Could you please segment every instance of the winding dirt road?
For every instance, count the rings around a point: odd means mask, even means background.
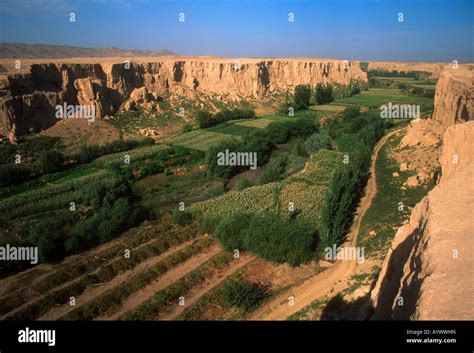
[[[326,270],[310,278],[298,286],[290,289],[263,306],[247,318],[250,320],[284,320],[313,302],[314,301],[323,298],[331,293],[336,294],[347,287],[347,283],[355,272],[357,265],[356,260],[339,260]],[[404,129],[402,128],[391,132],[381,138],[375,147],[371,158],[370,175],[365,191],[365,195],[361,200],[355,214],[353,224],[345,242],[343,246],[355,247],[357,243],[357,238],[360,228],[362,220],[366,212],[370,207],[377,192],[376,175],[376,162],[380,150],[390,137]],[[293,305],[290,305],[290,296],[293,296]]]

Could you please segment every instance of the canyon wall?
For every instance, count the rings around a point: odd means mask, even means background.
[[[160,59],[150,62],[134,62],[127,64],[123,62],[111,62],[92,64],[55,63],[31,65],[29,73],[6,75],[0,80],[0,134],[9,137],[12,141],[17,136],[49,127],[56,122],[55,107],[64,103],[72,105],[81,104],[95,104],[96,117],[113,114],[131,97],[138,95],[151,100],[170,93],[188,96],[195,94],[217,94],[230,100],[247,99],[259,99],[276,92],[290,90],[299,84],[308,84],[313,86],[319,83],[334,82],[346,84],[353,80],[367,81],[367,76],[360,68],[359,62],[347,62],[346,67],[343,61],[311,59],[283,59],[279,60],[253,59],[204,59]]]
[[[440,125],[443,130],[452,125],[465,122],[474,119],[474,109],[471,90],[472,90],[474,77],[474,71],[462,69],[444,69],[440,75],[436,87],[435,93],[434,110],[432,120]]]
[[[392,319],[397,320],[465,320],[474,318],[474,283],[472,279],[474,243],[474,218],[471,213],[474,206],[474,122],[472,116],[472,103],[470,95],[472,72],[442,72],[436,90],[435,112],[431,121],[442,135],[442,148],[439,158],[442,176],[438,185],[414,207],[409,222],[398,230],[383,264],[379,277],[371,293],[369,301],[360,313],[361,318],[380,320]]]

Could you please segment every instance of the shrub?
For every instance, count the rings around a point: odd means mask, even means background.
[[[198,111],[196,118],[197,123],[200,128],[206,128],[212,126],[212,115],[210,112],[206,111]]]
[[[310,152],[314,153],[315,152],[319,151],[321,149],[328,149],[328,150],[332,148],[332,141],[330,135],[326,132],[328,131],[321,131],[321,132],[311,135],[304,143],[305,148]]]
[[[243,233],[248,226],[252,215],[245,213],[235,213],[224,217],[219,222],[214,230],[213,234],[220,242],[223,248],[228,251],[233,251],[236,249],[245,250],[243,239]]]
[[[60,152],[52,149],[45,151],[41,152],[39,159],[40,165],[41,165],[41,169],[44,174],[51,173],[55,172],[60,170],[65,160],[64,155]]]
[[[270,162],[264,167],[262,173],[260,177],[260,184],[264,184],[276,181],[281,180],[282,176],[281,174],[285,171],[287,164],[287,158],[283,156],[276,156],[271,158]]]
[[[306,157],[308,156],[308,152],[305,147],[301,139],[297,139],[293,145],[291,152],[294,156],[302,157]]]
[[[316,231],[307,221],[300,219],[285,221],[277,214],[266,212],[268,213],[255,214],[252,218],[244,234],[244,247],[255,254],[273,262],[278,263],[288,262],[292,267],[308,261],[312,258],[317,245],[317,235]]]
[[[23,165],[11,164],[6,165],[2,165],[0,169],[0,186],[7,186],[16,185],[28,180],[29,180],[34,176],[34,172],[32,168],[28,166]]]
[[[153,145],[155,141],[150,137],[134,140],[118,140],[114,141],[101,145],[83,145],[77,153],[70,157],[75,160],[79,163],[88,163],[97,158],[104,155],[130,150],[134,148],[142,146]]]
[[[332,102],[334,99],[334,94],[332,85],[329,84],[324,86],[320,83],[318,83],[315,89],[315,100],[318,105],[322,104],[326,104]]]
[[[222,299],[225,305],[231,307],[236,307],[245,310],[246,312],[250,312],[254,310],[269,296],[268,287],[261,284],[250,282],[239,277],[234,277],[226,282],[222,289]]]
[[[52,216],[41,220],[33,226],[30,232],[29,240],[38,247],[40,260],[43,262],[49,262],[62,259],[65,255],[65,247],[64,243],[66,237],[64,228],[65,224],[64,220],[60,217],[56,216]]]
[[[190,224],[193,220],[192,214],[191,213],[186,211],[174,210],[172,214],[172,218],[173,222],[182,226],[184,226]]]
[[[246,189],[246,188],[254,186],[253,182],[250,180],[244,177],[239,179],[237,186],[237,190],[240,191]]]

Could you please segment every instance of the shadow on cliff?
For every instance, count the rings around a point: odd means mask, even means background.
[[[420,295],[420,290],[424,278],[421,274],[421,255],[427,244],[420,242],[426,227],[426,220],[422,219],[419,226],[400,243],[393,251],[388,262],[387,269],[381,281],[376,303],[374,304],[369,296],[359,313],[359,319],[368,320],[411,320],[416,311],[416,304]]]
[[[373,303],[370,295],[377,282],[377,278],[372,282],[370,290],[366,295],[353,301],[345,301],[340,293],[331,298],[323,310],[320,320],[406,320],[415,319],[416,305],[420,295],[421,286],[425,277],[421,272],[422,268],[421,255],[427,244],[421,240],[427,223],[421,219],[420,226],[416,229],[402,242],[394,249],[390,257],[386,272],[379,284],[380,288],[376,304]]]

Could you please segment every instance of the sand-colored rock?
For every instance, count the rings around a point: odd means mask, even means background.
[[[440,140],[440,129],[437,124],[434,123],[432,119],[419,119],[411,121],[407,132],[401,141],[401,146],[409,146],[411,147],[419,145],[427,147],[433,146],[437,144]]]
[[[461,169],[468,164],[474,159],[474,120],[465,124],[452,126],[447,129],[443,136],[443,148],[440,157],[440,163],[442,170],[441,182],[451,177],[460,169]],[[474,183],[473,179],[470,183]]]
[[[474,107],[472,103],[472,97],[471,90],[473,83],[473,71],[461,69],[451,69],[447,68],[441,72],[440,77],[436,86],[435,97],[435,105],[432,119],[442,127],[442,131],[446,130],[449,126],[467,121],[474,120]]]
[[[400,164],[400,171],[403,172],[408,170],[408,166],[406,162],[405,164],[404,162]]]
[[[470,211],[474,205],[474,162],[445,182],[440,184],[427,195],[412,211],[409,224],[399,228],[385,260],[376,285],[371,294],[372,310],[371,319],[470,320],[474,319],[474,288],[472,277],[474,243],[471,238],[474,231],[474,220]],[[403,297],[403,306],[398,304]]]
[[[318,83],[334,83],[347,84],[354,80],[367,81],[367,74],[361,70],[358,62],[349,62],[346,69],[342,60],[304,59],[233,59],[211,58],[158,58],[154,61],[148,57],[147,61],[136,59],[132,62],[116,60],[90,64],[55,62],[30,65],[30,73],[7,75],[0,80],[0,135],[6,136],[10,134],[15,123],[16,128],[15,135],[27,134],[30,128],[39,129],[47,128],[56,122],[53,112],[57,104],[94,104],[99,118],[105,115],[111,115],[125,103],[129,107],[139,101],[147,102],[149,93],[155,98],[166,95],[171,95],[192,97],[196,94],[204,95],[215,94],[226,100],[260,99],[277,92],[292,91],[296,85],[303,84],[314,86]]]
[[[411,176],[407,179],[406,186],[411,187],[417,187],[418,185],[418,180],[417,176]]]

